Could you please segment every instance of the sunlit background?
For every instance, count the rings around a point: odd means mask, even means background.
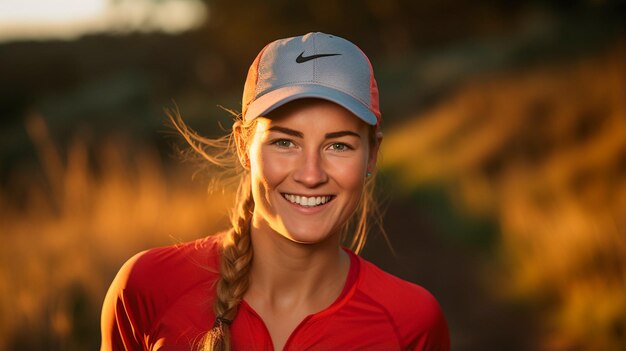
[[[453,350],[626,350],[626,2],[615,0],[449,1],[228,0],[0,0],[0,329],[0,350],[83,350],[99,348],[99,311],[107,288],[120,265],[136,251],[206,236],[226,226],[229,192],[206,192],[210,179],[200,166],[180,156],[181,141],[165,123],[164,108],[179,108],[188,123],[205,136],[219,136],[232,120],[225,108],[238,110],[247,67],[260,49],[271,40],[316,30],[338,34],[360,45],[372,58],[380,89],[385,133],[380,169],[386,229],[397,254],[392,255],[379,234],[374,231],[363,255],[388,271],[426,287],[439,299],[450,323]]]
[[[127,34],[134,32],[162,32],[176,34],[199,27],[207,19],[207,7],[199,0],[68,0],[0,0],[0,41],[6,42],[18,40],[49,40],[60,39],[71,40],[86,34],[106,33]]]

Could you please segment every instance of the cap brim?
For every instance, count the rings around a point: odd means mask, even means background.
[[[377,119],[374,113],[363,103],[351,96],[338,90],[326,86],[311,84],[303,84],[299,85],[282,87],[265,94],[254,101],[249,105],[245,114],[244,120],[250,120],[267,114],[277,108],[287,103],[298,99],[307,98],[319,98],[333,102],[342,106],[351,112],[366,123],[370,125],[377,125]]]

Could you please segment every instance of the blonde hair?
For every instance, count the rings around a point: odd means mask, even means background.
[[[245,161],[245,157],[256,128],[256,119],[245,123],[241,115],[234,113],[235,119],[231,133],[216,139],[204,138],[186,125],[177,109],[166,111],[170,121],[190,147],[188,154],[195,154],[204,160],[204,165],[218,172],[212,172],[212,181],[210,185],[212,189],[230,184],[237,184],[234,210],[230,214],[231,229],[223,236],[220,264],[220,278],[217,283],[215,301],[213,306],[216,318],[212,329],[206,333],[199,346],[202,351],[231,351],[230,324],[236,315],[238,306],[249,286],[249,275],[253,254],[250,232],[251,219],[254,207],[249,174]],[[385,237],[379,207],[374,198],[375,173],[367,177],[361,197],[354,214],[341,230],[341,242],[358,254],[364,247],[370,227],[370,221],[373,219]],[[370,127],[369,140],[370,146],[377,145],[376,127]]]

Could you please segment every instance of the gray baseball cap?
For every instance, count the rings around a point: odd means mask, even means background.
[[[339,104],[370,125],[379,125],[381,120],[377,85],[369,59],[356,45],[345,39],[324,33],[316,32],[300,36],[277,40],[264,47],[250,66],[244,88],[242,103],[242,113],[245,121],[262,116],[291,101],[303,98],[320,98]]]

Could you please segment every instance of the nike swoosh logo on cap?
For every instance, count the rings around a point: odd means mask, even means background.
[[[328,54],[319,54],[308,56],[303,56],[304,52],[304,51],[296,58],[296,62],[298,63],[302,63],[315,59],[322,57],[333,56],[342,55],[338,53]]]

